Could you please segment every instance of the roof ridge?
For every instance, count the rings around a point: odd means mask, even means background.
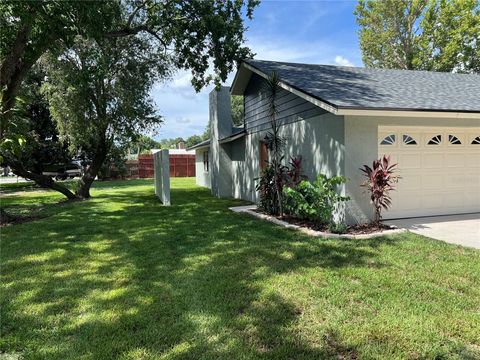
[[[369,67],[337,65],[331,64],[308,63],[294,62],[280,61],[260,59],[245,59],[241,61],[248,62],[258,62],[274,64],[299,65],[329,67],[333,68],[350,69],[358,69],[375,72],[382,72],[380,71],[389,72],[416,72],[432,74],[453,75],[476,76],[480,77],[480,74],[472,73],[464,73],[441,71],[434,70],[414,69],[406,69],[384,68],[377,68]]]

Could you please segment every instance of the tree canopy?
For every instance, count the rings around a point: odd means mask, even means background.
[[[480,73],[480,5],[478,0],[388,0],[381,1],[369,0],[360,0],[355,11],[357,21],[360,26],[359,36],[363,62],[368,67],[432,70],[439,71],[449,71]]]
[[[137,136],[139,130],[160,122],[148,95],[153,79],[165,79],[177,69],[191,70],[192,84],[197,91],[209,83],[220,84],[233,69],[237,60],[251,56],[250,50],[244,46],[244,18],[250,18],[258,0],[212,0],[198,1],[176,0],[161,2],[154,0],[114,0],[79,2],[66,2],[58,0],[23,2],[7,0],[0,2],[0,25],[2,29],[0,36],[0,145],[12,155],[18,154],[25,141],[13,115],[25,104],[17,101],[25,78],[35,64],[40,63],[48,74],[44,94],[48,96],[49,110],[63,139],[67,139],[71,148],[89,151],[94,163],[97,155],[104,160],[106,152],[113,142],[116,146]],[[70,197],[68,190],[37,174],[29,172],[18,157],[11,162],[21,175],[32,179],[43,186],[55,188]],[[88,188],[94,170],[86,182],[82,180],[80,187]]]
[[[53,51],[70,47],[77,36],[96,39],[105,38],[118,38],[138,35],[150,37],[157,47],[176,60],[173,63],[176,68],[190,70],[192,74],[192,83],[197,91],[212,80],[217,84],[225,80],[237,60],[251,55],[250,51],[243,46],[245,29],[242,15],[252,18],[254,7],[258,4],[258,0],[214,0],[198,1],[176,0],[160,2],[154,0],[88,1],[73,1],[67,2],[58,0],[25,2],[7,0],[0,2],[0,25],[2,29],[0,40],[0,87],[2,103],[0,129],[0,138],[3,138],[18,91],[29,70],[47,50]]]
[[[61,136],[77,151],[81,150],[86,152],[93,163],[82,180],[77,194],[82,197],[88,197],[88,189],[114,142],[118,145],[126,144],[135,139],[138,134],[158,126],[162,120],[149,94],[154,82],[167,76],[169,71],[170,58],[162,52],[157,52],[150,42],[141,37],[129,37],[112,39],[90,40],[79,37],[69,49],[58,58],[47,58],[48,79],[44,89],[48,99],[52,116],[56,123]]]

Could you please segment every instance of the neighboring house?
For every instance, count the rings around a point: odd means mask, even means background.
[[[302,154],[304,172],[312,180],[320,173],[346,176],[349,180],[339,191],[351,197],[346,208],[341,210],[348,223],[363,222],[373,217],[369,199],[360,185],[364,179],[359,168],[384,154],[391,155],[398,166],[401,177],[397,190],[393,192],[393,205],[383,218],[395,218],[480,212],[480,75],[377,69],[285,63],[269,61],[246,60],[239,68],[230,91],[231,95],[244,95],[245,115],[245,128],[234,128],[231,121],[229,92],[227,88],[210,93],[210,121],[211,139],[195,146],[197,184],[209,187],[216,196],[240,198],[256,202],[258,198],[255,178],[260,176],[263,161],[267,155],[262,142],[269,127],[267,102],[263,87],[264,79],[275,71],[279,75],[281,89],[277,101],[279,112],[277,118],[281,126],[281,135],[287,138],[285,159]]]

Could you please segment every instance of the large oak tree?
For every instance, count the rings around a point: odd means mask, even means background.
[[[32,2],[4,1],[0,3],[0,24],[2,28],[0,46],[0,83],[1,99],[0,142],[16,137],[16,127],[12,125],[16,99],[21,91],[22,83],[31,68],[47,52],[54,57],[65,58],[72,54],[72,48],[81,39],[99,44],[118,39],[135,37],[150,44],[134,55],[141,56],[142,51],[152,51],[151,45],[155,45],[155,51],[172,60],[169,70],[188,69],[192,74],[192,85],[198,90],[210,82],[218,84],[225,79],[234,66],[236,60],[250,56],[249,50],[244,46],[244,17],[250,18],[258,0],[169,0],[165,1],[143,0],[68,2],[51,0]],[[42,175],[29,172],[18,162],[14,163],[18,173],[34,180],[41,185],[59,190],[71,199],[72,194]],[[49,95],[51,103],[60,108],[59,101],[56,102],[54,92],[66,86],[66,81],[55,84],[51,81]],[[89,188],[92,179],[83,179],[80,187]],[[147,70],[138,76],[139,81],[150,76]],[[75,126],[70,123],[70,139],[79,134],[72,131]],[[89,196],[88,191],[78,191],[77,196]],[[76,144],[86,141],[79,138]],[[73,88],[78,84],[70,83]],[[82,118],[81,113],[76,119]],[[102,154],[104,149],[98,149]]]

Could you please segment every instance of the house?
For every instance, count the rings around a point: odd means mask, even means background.
[[[351,199],[341,213],[348,223],[363,222],[372,218],[372,209],[368,197],[360,185],[364,179],[359,168],[388,153],[398,165],[401,180],[393,194],[393,206],[383,214],[385,219],[480,212],[480,75],[362,68],[289,63],[254,60],[245,60],[240,66],[230,89],[224,88],[210,93],[210,117],[211,139],[192,147],[196,150],[196,176],[197,184],[211,188],[213,194],[220,197],[234,197],[256,202],[258,198],[255,179],[260,175],[264,159],[268,156],[262,143],[269,125],[266,97],[263,87],[264,79],[274,72],[278,74],[281,89],[277,99],[278,121],[281,125],[280,134],[286,138],[286,160],[291,156],[302,155],[304,172],[312,180],[320,173],[345,176],[349,181],[338,190]],[[232,127],[230,108],[230,95],[244,95],[245,119],[243,128]]]

